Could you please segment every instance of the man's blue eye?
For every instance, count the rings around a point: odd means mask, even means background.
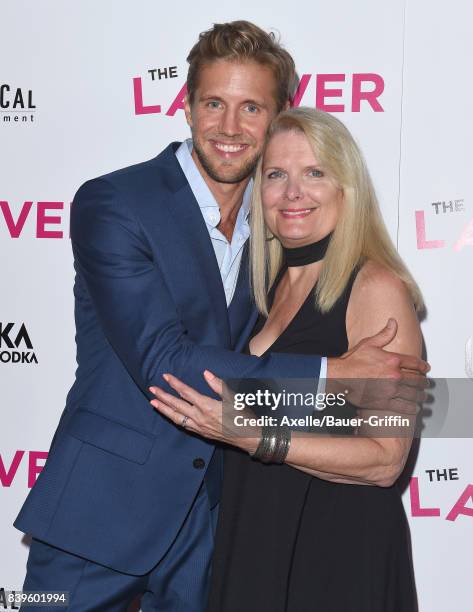
[[[310,172],[311,176],[313,176],[319,178],[323,177],[324,175],[322,171],[318,169],[314,168],[315,169],[311,169]]]
[[[247,106],[247,110],[251,113],[256,113],[258,111],[258,107],[255,105],[251,104]]]
[[[220,104],[218,101],[210,101],[208,104],[209,107],[214,108],[218,108]]]

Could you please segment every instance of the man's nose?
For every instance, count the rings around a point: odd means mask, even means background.
[[[234,109],[226,108],[222,116],[220,125],[220,129],[221,133],[230,136],[234,136],[240,133],[241,129],[238,110]]]

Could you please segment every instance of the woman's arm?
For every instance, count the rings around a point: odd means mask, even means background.
[[[359,484],[371,484],[381,486],[390,486],[396,481],[405,465],[412,441],[408,428],[402,437],[361,437],[339,438],[313,437],[293,435],[290,449],[286,461],[290,465],[326,480]],[[398,331],[392,342],[387,346],[387,350],[420,356],[422,343],[419,323],[409,294],[403,282],[391,272],[376,264],[368,262],[359,273],[353,287],[347,312],[347,332],[350,348],[366,337],[371,335],[379,329],[389,317],[395,318],[398,323]],[[400,404],[400,413],[404,410]]]

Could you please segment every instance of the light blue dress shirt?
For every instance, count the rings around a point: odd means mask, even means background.
[[[248,222],[248,217],[253,183],[253,179],[249,182],[243,195],[242,204],[237,217],[231,243],[217,228],[221,218],[218,204],[197,167],[191,155],[193,146],[192,139],[188,139],[179,146],[176,152],[176,157],[181,167],[200,208],[206,224],[218,264],[225,292],[227,306],[230,305],[236,286],[243,248],[249,236],[250,230]],[[321,361],[318,392],[324,392],[324,382],[327,372],[327,360],[324,356]]]
[[[228,307],[230,305],[236,285],[244,246],[249,236],[250,230],[248,222],[248,218],[253,180],[249,182],[244,193],[241,207],[238,213],[231,242],[218,230],[217,226],[221,219],[220,211],[218,204],[198,169],[191,155],[192,149],[192,140],[189,139],[182,143],[176,152],[176,156],[196,199],[207,226],[221,275]]]

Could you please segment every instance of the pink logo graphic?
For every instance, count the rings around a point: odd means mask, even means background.
[[[415,211],[415,219],[417,243],[417,247],[419,250],[445,248],[446,246],[446,241],[442,239],[436,238],[434,239],[426,229],[426,224],[425,213],[422,209]],[[453,251],[458,252],[467,246],[473,246],[473,218],[466,225],[453,245]],[[434,206],[436,206],[441,203],[434,203]],[[463,207],[458,210],[463,212]],[[438,215],[438,207],[436,211]]]
[[[44,461],[47,459],[48,453],[43,451],[31,451],[17,450],[14,455],[9,465],[5,465],[3,458],[0,453],[0,480],[2,487],[11,487],[14,481],[21,463],[24,463],[23,459],[26,453],[28,455],[27,464],[27,484],[28,488],[32,488],[44,466]]]
[[[133,81],[134,97],[135,115],[152,114],[161,113],[161,105],[144,105],[143,100],[142,85],[142,81],[141,77],[135,77]],[[187,92],[187,86],[184,84],[169,107],[165,114],[168,116],[174,116],[177,110],[184,110],[184,103]]]
[[[69,215],[69,208],[65,202],[59,202],[39,201],[35,203],[32,201],[26,201],[22,204],[19,212],[14,214],[11,206],[8,201],[0,201],[1,218],[0,223],[3,221],[11,238],[16,239],[22,235],[26,223],[28,219],[34,216],[35,230],[35,237],[41,239],[61,239],[68,235],[68,230],[64,226],[66,219],[63,217]],[[66,215],[57,214],[57,211],[66,211]]]
[[[300,80],[298,88],[292,100],[292,106],[296,107],[300,106],[304,95],[313,76],[316,76],[316,87],[315,106],[317,109],[333,113],[338,112],[345,112],[345,104],[333,104],[327,99],[341,98],[345,90],[341,87],[329,87],[329,83],[342,83],[345,85],[348,75],[342,73],[340,74],[319,74],[315,75],[307,74],[303,74]],[[385,112],[378,100],[384,90],[384,80],[380,75],[373,73],[355,73],[352,78],[351,91],[351,103],[350,110],[353,112],[361,112],[361,102],[366,101],[374,112]]]
[[[413,476],[410,481],[409,491],[410,497],[411,517],[441,517],[441,509],[438,507],[428,507],[421,504],[419,485],[419,479]],[[468,484],[447,514],[444,520],[452,521],[456,521],[460,515],[473,517],[473,508],[471,504],[473,503],[473,484]]]
[[[384,79],[377,73],[355,73],[351,75],[343,73],[335,74],[302,74],[298,88],[292,100],[292,106],[298,107],[302,104],[310,105],[315,103],[317,109],[332,112],[344,112],[348,109],[352,112],[361,112],[363,106],[375,112],[385,112],[379,100],[385,89]],[[142,77],[134,77],[133,81],[134,103],[135,115],[158,114],[162,113],[162,105],[150,102],[144,103]],[[177,94],[165,112],[165,116],[174,116],[178,110],[184,110],[184,102],[187,91],[186,84],[180,87]],[[309,85],[315,80],[315,100],[302,100],[306,95]],[[350,97],[349,107],[340,100],[345,94]]]
[[[426,240],[425,215],[424,211],[415,211],[416,228],[417,240],[417,249],[425,249],[442,248],[445,246],[445,242],[442,240]]]

